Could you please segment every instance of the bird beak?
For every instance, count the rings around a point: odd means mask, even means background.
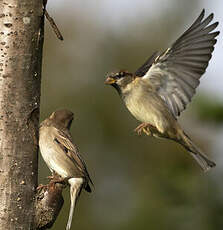
[[[115,83],[117,81],[115,79],[111,77],[107,77],[106,81],[105,79],[105,84],[110,85]]]

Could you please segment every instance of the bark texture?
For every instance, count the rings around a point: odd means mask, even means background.
[[[38,125],[39,121],[40,86],[43,37],[43,13],[41,0],[0,0],[0,223],[1,229],[13,230],[14,229],[36,229],[33,225],[34,213],[34,199],[37,182]]]
[[[42,186],[42,188],[37,191],[35,203],[36,212],[35,213],[35,225],[37,230],[44,230],[52,227],[63,205],[64,201],[62,194],[62,190],[67,186],[64,184],[51,182],[47,185]]]

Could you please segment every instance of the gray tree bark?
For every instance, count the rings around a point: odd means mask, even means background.
[[[10,230],[17,229],[36,229],[33,225],[34,213],[34,197],[37,184],[38,136],[41,70],[43,38],[43,13],[41,0],[0,0],[0,229],[5,229]]]

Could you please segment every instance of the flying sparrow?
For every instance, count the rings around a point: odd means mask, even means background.
[[[41,153],[43,158],[50,170],[53,174],[55,173],[68,182],[70,186],[70,195],[71,203],[68,222],[67,225],[66,230],[69,230],[71,226],[73,214],[76,202],[83,188],[88,192],[92,192],[89,183],[92,183],[85,164],[78,150],[77,146],[73,143],[71,135],[69,131],[73,118],[73,112],[66,110],[59,110],[52,113],[49,118],[46,119],[41,123],[39,131],[39,145]]]
[[[179,143],[192,155],[205,172],[217,164],[208,159],[206,155],[197,147],[183,130],[177,121],[177,118],[191,100],[199,83],[199,79],[205,71],[211,58],[214,47],[217,41],[215,38],[219,35],[219,31],[211,32],[217,27],[218,23],[209,24],[213,19],[213,13],[204,19],[204,9],[188,30],[185,31],[172,45],[172,46],[162,53],[155,52],[135,73],[130,73],[126,71],[122,71],[108,75],[105,83],[111,85],[117,90],[128,109],[135,118],[142,123],[135,129],[140,135],[142,131],[148,135],[158,137],[171,139]]]

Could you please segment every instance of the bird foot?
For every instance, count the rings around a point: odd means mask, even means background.
[[[53,180],[55,176],[53,175],[51,176],[47,176],[46,178],[51,180],[52,178]]]
[[[152,134],[150,130],[150,127],[153,126],[147,123],[143,123],[141,124],[137,127],[136,128],[134,131],[137,132],[138,135],[141,135],[143,131],[146,135],[150,136],[152,135]]]
[[[50,179],[50,183],[60,183],[64,182],[64,179],[59,177],[50,176],[46,178]]]
[[[50,180],[49,184],[45,185],[41,184],[40,183],[36,189],[37,191],[48,188],[49,186],[54,185],[57,183],[59,183],[63,185],[65,188],[67,184],[65,179],[62,178],[58,176],[49,176],[46,178],[50,179]]]
[[[47,177],[49,180],[50,178],[50,183],[60,183],[64,182],[64,178],[61,177],[57,174],[53,173],[52,175]]]
[[[49,186],[47,185],[40,184],[39,186],[38,184],[38,188],[37,186],[36,190],[40,190],[44,188],[47,188]]]

